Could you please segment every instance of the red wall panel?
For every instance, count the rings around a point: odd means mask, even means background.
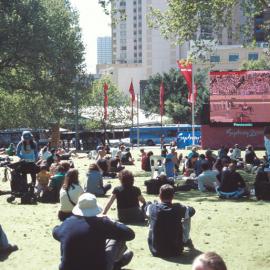
[[[245,148],[249,144],[253,145],[254,148],[264,148],[264,141],[263,137],[264,127],[211,127],[207,125],[203,125],[201,129],[201,140],[202,148],[205,149],[209,148],[214,149],[219,149],[223,145],[231,148],[235,144],[239,144],[240,148]]]

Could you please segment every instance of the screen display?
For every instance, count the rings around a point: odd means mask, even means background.
[[[270,71],[238,71],[236,72],[210,72],[210,124],[221,123],[270,123]]]

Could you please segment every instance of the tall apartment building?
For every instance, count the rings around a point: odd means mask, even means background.
[[[179,47],[174,46],[170,41],[164,39],[157,30],[150,29],[147,25],[146,17],[148,6],[151,5],[162,10],[166,10],[166,1],[162,0],[115,0],[115,8],[125,10],[126,16],[126,20],[120,21],[119,23],[112,27],[112,48],[113,56],[112,60],[113,64],[138,64],[144,68],[145,76],[148,77],[158,72],[165,72],[172,68],[176,67],[176,61],[179,57]]]
[[[97,64],[101,65],[102,64],[111,64],[112,62],[112,41],[111,37],[105,36],[107,37],[98,37],[97,40]]]

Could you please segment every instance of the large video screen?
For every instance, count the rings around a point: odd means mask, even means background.
[[[270,71],[238,71],[236,72],[210,72],[210,124],[233,123],[270,123]]]

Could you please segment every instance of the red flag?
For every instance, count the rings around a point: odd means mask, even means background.
[[[192,93],[192,64],[190,63],[186,65],[183,64],[179,61],[177,61],[178,65],[179,68],[186,81],[189,93],[188,94],[188,102],[191,103],[193,102]],[[194,93],[195,91],[195,84],[194,86]],[[194,96],[194,101],[195,99],[195,94]]]
[[[135,94],[132,80],[129,88],[129,92],[131,96],[131,100],[133,104],[135,100]]]
[[[106,83],[105,82],[103,87],[104,93],[104,120],[107,120],[108,116],[108,110],[107,112],[108,104],[108,97],[107,93],[108,89],[108,84]]]
[[[164,84],[162,80],[160,87],[160,115],[163,116],[164,114]]]

